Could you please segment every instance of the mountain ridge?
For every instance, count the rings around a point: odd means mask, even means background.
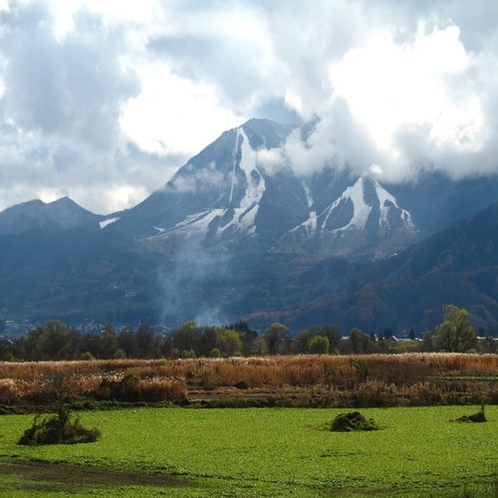
[[[470,309],[479,327],[498,327],[496,251],[498,176],[455,180],[435,171],[422,172],[417,183],[387,184],[371,174],[358,175],[348,166],[329,165],[300,176],[292,168],[284,146],[292,129],[267,121],[253,120],[226,132],[182,166],[168,182],[132,209],[106,216],[91,214],[66,197],[48,205],[38,200],[17,205],[0,213],[0,304],[3,316],[27,317],[84,316],[107,321],[137,320],[174,326],[191,319],[230,323],[243,319],[260,330],[277,320],[295,328],[336,322],[345,331],[356,325],[369,331],[388,326],[394,330],[413,327],[418,331],[434,326],[441,317],[441,305],[450,302]]]
[[[52,202],[46,203],[40,200],[34,200],[15,205],[6,209],[0,213],[0,233],[19,233],[28,230],[38,228],[54,228],[67,229],[77,227],[83,227],[93,229],[98,229],[100,217],[83,208],[68,197],[64,196]]]
[[[240,251],[242,246],[257,243],[266,248],[276,247],[281,251],[290,238],[298,248],[297,239],[302,238],[303,250],[309,251],[305,240],[318,234],[324,251],[333,251],[340,238],[340,253],[353,254],[375,249],[376,242],[384,241],[385,250],[389,250],[386,240],[394,229],[401,240],[403,232],[408,242],[412,240],[416,231],[409,212],[399,206],[395,198],[371,174],[354,178],[350,169],[325,168],[310,175],[299,175],[294,172],[285,153],[285,141],[293,129],[263,120],[251,120],[241,126],[228,131],[180,168],[169,182],[119,219],[112,227],[134,238],[155,238],[154,245],[158,244],[157,238],[170,239],[176,235],[181,238],[196,238],[202,250],[220,249]],[[272,154],[278,159],[270,164],[267,157]],[[355,234],[364,230],[368,235],[360,238]]]

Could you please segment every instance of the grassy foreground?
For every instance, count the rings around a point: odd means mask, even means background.
[[[345,409],[258,408],[238,409],[189,409],[175,408],[145,409],[82,413],[81,419],[84,426],[101,428],[103,438],[96,443],[67,446],[22,447],[15,444],[32,422],[33,415],[5,415],[0,417],[0,496],[112,496],[131,497],[172,496],[176,497],[195,496],[309,497],[326,496],[356,497],[365,496],[431,496],[435,497],[498,496],[493,487],[498,478],[498,406],[486,407],[487,423],[477,424],[451,422],[462,415],[474,413],[479,407],[446,406],[442,407],[376,408],[360,410],[368,418],[374,418],[382,430],[362,433],[333,433],[327,430],[333,418]]]

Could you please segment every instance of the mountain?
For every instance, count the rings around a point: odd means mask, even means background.
[[[387,185],[388,190],[398,199],[402,200],[403,205],[411,212],[412,219],[416,226],[424,232],[424,236],[433,234],[444,229],[462,219],[472,215],[498,201],[498,175],[492,175],[463,178],[455,181],[446,174],[436,171],[422,171],[414,181],[397,184]]]
[[[346,294],[328,295],[326,314],[332,308],[355,317],[356,326],[377,329],[382,324],[397,330],[413,328],[419,331],[429,330],[442,319],[442,306],[449,303],[466,308],[471,312],[474,325],[485,330],[497,330],[498,323],[498,202],[487,208],[412,246],[394,257],[362,269],[356,268],[355,275],[348,275],[343,285],[349,286]],[[316,301],[309,300],[305,307],[314,312],[319,308]],[[327,283],[323,282],[321,288],[325,291]],[[307,315],[303,308],[302,314]]]
[[[167,184],[124,215],[112,225],[112,229],[147,242],[155,248],[197,244],[202,251],[218,251],[222,249],[234,253],[255,248],[269,250],[326,253],[334,252],[346,255],[380,250],[392,251],[405,246],[414,239],[417,233],[409,212],[401,207],[394,196],[371,175],[354,176],[351,170],[327,167],[310,175],[297,175],[290,166],[285,154],[285,141],[293,129],[270,121],[253,119],[236,129],[228,131],[182,167]]]
[[[93,215],[66,197],[48,205],[36,200],[0,212],[0,309],[3,317],[84,317],[119,323],[137,321],[174,326],[191,319],[210,324],[247,320],[253,328],[262,329],[279,320],[296,330],[314,324],[338,323],[346,333],[354,325],[368,331],[391,327],[394,331],[413,327],[418,333],[439,323],[442,304],[450,303],[469,308],[479,327],[497,327],[496,318],[496,216],[498,197],[498,176],[456,180],[435,171],[425,171],[412,183],[388,184],[369,174],[357,175],[351,167],[331,164],[318,168],[310,163],[310,174],[298,174],[291,166],[286,142],[300,134],[304,141],[310,129],[295,129],[265,120],[251,120],[240,127],[229,130],[181,167],[169,182],[132,209],[106,216]]]
[[[6,209],[0,213],[0,233],[20,233],[37,228],[48,229],[68,229],[77,227],[96,230],[100,228],[99,222],[103,218],[86,210],[67,197],[63,197],[53,202],[45,203],[40,200],[35,200],[19,204]]]
[[[417,237],[417,231],[409,211],[399,206],[395,197],[391,194],[371,175],[363,175],[357,178],[352,185],[347,185],[337,198],[330,197],[331,190],[324,180],[326,173],[322,172],[317,183],[321,188],[314,190],[316,201],[309,203],[308,218],[303,222],[282,236],[278,246],[294,247],[301,247],[300,241],[306,241],[304,248],[309,252],[322,252],[326,254],[333,252],[336,256],[345,255],[352,255],[363,252],[390,253],[406,246]]]
[[[284,323],[296,331],[314,324],[338,324],[346,334],[353,327],[359,327],[366,332],[382,332],[386,327],[398,333],[412,329],[420,335],[436,326],[443,318],[442,308],[446,303],[469,309],[475,328],[483,328],[485,332],[498,329],[498,203],[489,207],[429,237],[386,259],[349,259],[335,256],[320,259],[297,253],[256,252],[218,258],[191,259],[169,267],[162,275],[162,316],[166,321],[182,315],[210,323],[229,323],[235,320],[245,320],[258,330],[263,330],[276,321]]]
[[[8,319],[32,319],[44,321],[49,318],[58,318],[73,324],[87,318],[120,323],[141,319],[156,320],[150,310],[158,287],[154,285],[156,264],[142,257],[138,250],[126,239],[116,233],[79,227],[67,229],[34,229],[20,233],[0,234],[0,315]]]

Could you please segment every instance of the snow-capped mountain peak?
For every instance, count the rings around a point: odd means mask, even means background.
[[[113,224],[115,228],[124,228],[142,240],[153,237],[155,241],[177,237],[182,239],[194,237],[203,249],[226,247],[247,247],[249,239],[264,247],[295,247],[299,251],[302,243],[299,239],[347,232],[368,234],[367,241],[355,243],[352,252],[357,251],[377,240],[388,238],[393,230],[413,232],[414,228],[409,212],[399,207],[395,198],[374,178],[368,175],[354,177],[350,172],[335,172],[329,167],[309,177],[295,174],[285,161],[282,148],[291,129],[265,120],[251,120],[240,127],[226,132],[181,168],[164,188],[156,192]],[[328,242],[320,249],[333,252],[337,239],[328,237]],[[268,155],[282,160],[268,168],[265,159]],[[289,236],[293,243],[289,246]]]
[[[384,188],[379,183],[375,178],[370,175],[366,174],[358,178],[354,184],[346,189],[342,195],[331,204],[321,217],[321,229],[326,230],[328,221],[332,218],[335,211],[345,205],[351,205],[351,217],[344,225],[333,228],[332,231],[341,231],[354,229],[359,230],[365,230],[373,215],[376,219],[376,223],[379,228],[389,230],[393,223],[397,226],[403,226],[407,229],[414,229],[410,213],[399,207],[395,198]]]

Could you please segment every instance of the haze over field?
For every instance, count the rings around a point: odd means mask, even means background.
[[[359,171],[370,170],[386,182],[415,177],[419,168],[441,168],[455,176],[496,171],[498,72],[498,4],[493,0],[475,2],[471,8],[467,1],[341,1],[303,2],[294,0],[209,2],[145,0],[141,2],[57,0],[0,0],[0,209],[35,198],[50,201],[66,194],[92,212],[105,213],[135,205],[168,180],[181,165],[219,135],[255,116],[288,123],[319,122],[305,143],[295,133],[275,156],[285,158],[299,172],[306,173],[329,162],[340,166],[345,161]]]

